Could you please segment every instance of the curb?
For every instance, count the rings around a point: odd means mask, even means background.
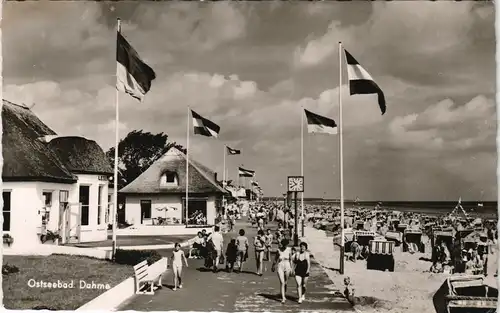
[[[325,270],[323,265],[320,263],[318,259],[314,258],[314,254],[311,250],[310,252],[311,256],[313,257],[318,264],[321,269],[324,273],[324,274],[328,276],[328,275]],[[342,294],[342,298],[344,298],[346,302],[350,303],[351,304],[351,308],[357,313],[363,313],[358,309],[343,295]],[[310,238],[309,242],[310,241],[315,239],[314,238]],[[334,283],[333,280],[332,280],[329,278],[332,283]],[[307,242],[305,237],[302,238]],[[326,234],[324,231],[320,230],[317,231],[321,231]]]
[[[154,245],[150,245],[130,246],[117,246],[117,249],[126,250],[156,250],[169,249],[173,249],[175,245],[175,244],[171,243],[173,244]],[[189,246],[193,243],[196,238],[197,237],[194,237],[190,239],[181,243],[181,247],[185,247]],[[110,251],[113,249],[110,247],[98,247],[94,249],[97,249],[106,251]],[[88,248],[83,248],[86,249]]]
[[[86,311],[90,310],[99,311],[116,311],[120,305],[135,295],[135,279],[133,276],[126,279],[122,282],[116,286],[108,290],[85,304],[74,311]],[[163,258],[150,266],[151,267],[157,267],[165,265],[166,266],[165,273],[168,269],[168,258]]]

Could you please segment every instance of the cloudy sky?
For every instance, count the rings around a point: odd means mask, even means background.
[[[228,157],[229,176],[235,178],[238,164],[255,170],[266,195],[280,195],[287,175],[300,175],[300,125],[304,108],[339,121],[338,92],[343,94],[344,128],[344,165],[346,197],[367,200],[456,200],[460,195],[465,200],[496,200],[496,134],[494,6],[490,3],[458,2],[236,3],[121,3],[74,2],[4,2],[3,26],[4,98],[34,106],[33,111],[59,134],[84,136],[95,140],[106,150],[113,145],[114,135],[116,17],[121,17],[123,34],[158,75],[142,104],[124,94],[120,95],[121,136],[134,129],[167,133],[171,140],[186,144],[187,106],[221,126],[220,138],[190,137],[192,157],[220,172],[222,168],[223,144],[242,150],[242,156]],[[305,135],[305,161],[306,197],[339,197],[338,135]],[[367,69],[384,91],[387,99],[387,113],[382,116],[374,96],[349,96],[345,76],[339,88],[338,41]]]

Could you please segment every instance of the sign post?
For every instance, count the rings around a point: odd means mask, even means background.
[[[298,219],[298,205],[297,196],[298,192],[294,192],[294,203],[295,207],[294,218],[294,234],[293,238],[294,242],[294,246],[296,247],[299,245],[298,230],[298,224],[299,226]]]

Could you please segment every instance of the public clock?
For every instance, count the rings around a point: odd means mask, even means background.
[[[304,177],[302,176],[289,176],[288,179],[288,191],[291,192],[303,192],[304,190]]]

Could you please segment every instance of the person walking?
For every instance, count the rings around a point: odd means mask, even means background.
[[[277,271],[280,283],[280,290],[282,299],[281,303],[285,303],[286,299],[286,295],[288,278],[291,275],[292,271],[291,263],[290,262],[292,258],[292,252],[289,246],[288,248],[289,240],[283,239],[280,243],[276,256],[272,266],[272,270]]]
[[[219,261],[222,256],[222,254],[224,243],[223,236],[220,232],[220,227],[215,225],[213,233],[209,235],[208,240],[212,242],[213,247],[214,251],[214,259],[213,270],[215,274],[218,270]]]
[[[256,258],[257,275],[262,276],[262,271],[264,255],[265,249],[266,239],[264,235],[264,231],[263,230],[259,230],[256,237],[254,239],[255,259]]]
[[[274,236],[271,231],[272,230],[268,228],[265,236],[266,240],[265,249],[266,247],[265,254],[265,261],[270,261],[271,259],[271,254],[272,244],[274,240]]]
[[[298,304],[302,303],[305,299],[307,281],[309,276],[311,262],[310,264],[310,256],[308,250],[307,252],[308,247],[307,243],[301,242],[299,246],[299,250],[294,256],[293,262],[294,264],[295,280],[296,278],[298,297]]]
[[[182,262],[184,261],[186,267],[188,267],[187,259],[185,255],[183,250],[180,249],[180,243],[176,243],[174,249],[172,253],[172,268],[174,275],[174,284],[173,291],[177,290],[177,287],[182,289]]]
[[[236,263],[239,268],[239,272],[242,272],[243,264],[244,264],[247,252],[248,252],[249,242],[247,237],[245,237],[245,233],[244,229],[240,229],[239,231],[239,235],[236,239],[237,252]]]

